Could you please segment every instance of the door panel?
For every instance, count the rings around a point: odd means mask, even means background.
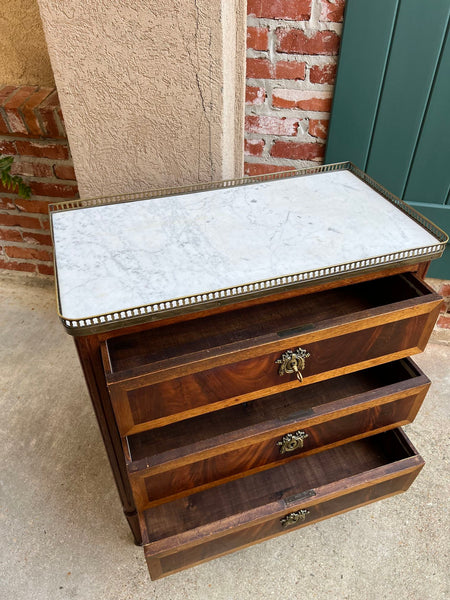
[[[347,0],[342,44],[325,161],[330,163],[350,160],[395,194],[416,208],[448,233],[450,229],[450,203],[449,196],[450,178],[448,164],[450,153],[450,120],[447,115],[450,104],[450,55],[448,33],[450,6],[448,0],[438,0],[426,5],[420,0],[387,0],[382,3],[374,3],[367,0]],[[447,248],[442,258],[432,264],[428,275],[450,279],[450,252]]]

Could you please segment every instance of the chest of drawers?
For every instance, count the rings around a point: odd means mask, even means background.
[[[413,420],[431,383],[409,357],[425,349],[442,301],[422,280],[430,259],[441,255],[447,236],[415,214],[348,163],[262,181],[227,182],[209,189],[201,185],[183,197],[178,190],[149,200],[126,197],[53,206],[52,218],[61,319],[75,342],[128,522],[138,543],[143,545],[151,577],[157,578],[408,489],[424,462],[399,427]]]

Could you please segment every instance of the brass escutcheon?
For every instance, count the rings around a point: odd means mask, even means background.
[[[306,517],[310,512],[309,510],[305,509],[300,509],[299,511],[293,512],[280,519],[280,524],[285,528],[297,524],[297,523],[305,521]]]
[[[277,445],[280,446],[280,453],[283,454],[287,452],[291,452],[299,448],[303,448],[303,441],[308,437],[307,433],[301,430],[295,431],[297,432],[287,434],[283,436],[282,440],[277,442]]]
[[[310,357],[310,353],[299,347],[296,351],[288,350],[283,353],[280,359],[276,359],[275,363],[280,365],[278,373],[280,375],[295,373],[300,383],[304,380],[301,372],[305,367],[305,359]]]

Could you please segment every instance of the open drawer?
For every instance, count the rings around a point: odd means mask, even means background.
[[[266,396],[414,354],[423,350],[431,332],[441,304],[441,297],[411,273],[407,273],[249,307],[190,321],[111,338],[102,344],[102,355],[105,373],[120,434],[124,436]],[[299,357],[293,371],[290,351]]]
[[[430,385],[429,380],[410,359],[403,359],[299,388],[159,428],[133,435],[123,440],[129,477],[138,511],[198,491],[275,466],[280,463],[326,449],[330,447],[411,422],[415,417]]]
[[[422,459],[401,430],[396,429],[324,451],[245,478],[149,509],[140,514],[145,553],[151,577],[155,579],[264,540],[406,490],[410,485],[424,464]]]

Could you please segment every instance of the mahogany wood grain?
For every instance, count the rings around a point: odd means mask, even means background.
[[[428,378],[414,370],[413,361],[401,361],[338,378],[335,382],[329,381],[232,408],[134,436],[127,440],[133,460],[129,462],[128,469],[138,509],[143,510],[148,507],[272,467],[279,463],[304,456],[410,422],[414,417],[429,387]],[[292,452],[281,454],[278,444],[284,435],[302,429],[308,436],[303,447]],[[397,382],[387,386],[382,384],[393,380],[397,375]],[[374,382],[378,376],[378,388]]]
[[[409,273],[416,272],[419,277],[423,277],[428,263],[418,263],[362,273],[335,281],[319,283],[259,298],[244,299],[229,305],[210,308],[191,314],[179,315],[158,321],[138,324],[77,337],[75,341],[98,422],[126,516],[137,544],[141,542],[141,531],[146,531],[145,513],[137,513],[134,498],[128,477],[121,436],[119,432],[105,378],[104,365],[107,377],[121,381],[122,375],[129,379],[131,390],[135,384],[134,379],[149,371],[149,365],[140,359],[135,367],[130,353],[130,369],[113,373],[113,364],[109,356],[108,347],[115,344],[114,338],[121,340],[127,336],[153,335],[154,339],[163,338],[170,327],[186,331],[187,324],[192,322],[192,331],[201,319],[207,320],[221,316],[230,324],[239,321],[238,313],[277,303],[295,301],[323,291],[337,290],[355,284],[379,280],[386,277],[406,273],[406,278],[411,283],[401,289],[407,289],[414,280],[418,283],[411,286],[425,299],[427,287],[416,278],[410,279]],[[141,384],[147,385],[201,372],[207,366],[213,368],[232,363],[238,355],[243,360],[267,354],[266,340],[257,335],[259,346],[251,347],[255,339],[232,341],[220,346],[216,356],[211,359],[210,347],[202,347],[201,339],[196,350],[179,355],[175,347],[180,340],[174,340],[174,352],[170,356],[170,343],[167,347],[170,358],[163,358],[164,354],[155,354],[148,382],[141,378]],[[382,290],[379,296],[380,306],[373,308],[372,304],[358,312],[357,319],[351,326],[356,330],[368,329],[366,315],[370,312],[370,323],[375,327],[386,321],[406,318],[404,314],[419,317],[414,323],[423,329],[419,345],[408,354],[421,350],[429,336],[428,329],[437,311],[431,311],[425,322],[420,317],[423,307],[413,298],[404,300],[402,307],[396,302],[397,311],[387,316],[384,303],[393,296],[388,293],[384,302]],[[345,335],[349,328],[346,315],[337,313],[321,324],[334,328],[335,335]],[[333,376],[369,366],[378,361],[369,360],[327,374]],[[265,389],[266,395],[282,390],[288,390],[297,386],[295,381]],[[185,418],[208,411],[211,407],[199,406],[197,411],[185,412]],[[408,419],[412,419],[422,400],[418,393]],[[407,350],[384,356],[385,361],[408,355]],[[214,410],[239,402],[238,397],[215,405]],[[311,341],[318,340],[315,329],[306,332]],[[321,376],[310,375],[307,384],[320,380]],[[261,393],[249,393],[249,399],[256,399]],[[160,566],[155,567],[157,560],[152,568],[158,569],[161,575],[165,569]],[[172,421],[163,418],[158,426]],[[307,337],[299,335],[296,339],[302,341]],[[432,299],[428,294],[425,304]],[[245,326],[247,319],[241,319]],[[127,391],[125,383],[123,393]],[[191,565],[194,557],[189,559]],[[266,315],[271,313],[265,309]]]
[[[124,513],[129,525],[136,544],[142,544],[141,530],[133,496],[128,476],[120,438],[111,404],[110,398],[106,384],[100,352],[100,342],[96,336],[75,338],[75,343],[89,393],[116,484],[123,507]]]
[[[280,455],[277,442],[281,439],[281,435],[262,443],[252,445],[240,450],[228,452],[210,459],[206,459],[177,468],[170,471],[138,478],[142,495],[146,494],[148,502],[141,506],[137,501],[137,509],[141,510],[215,486],[259,472],[285,462],[326,450],[344,443],[364,438],[372,433],[378,433],[409,422],[408,415],[417,396],[410,397],[390,403],[308,428],[303,427],[308,435],[307,449],[292,454]],[[134,497],[141,497],[140,493]]]
[[[363,488],[376,469],[381,468],[377,474],[383,476],[398,471],[398,463],[408,458],[417,458],[417,453],[409,449],[409,441],[401,430],[395,429],[304,457],[253,475],[148,509],[144,513],[147,529],[144,535],[144,543],[154,543],[159,552],[171,548],[171,544],[195,542],[202,536],[216,535],[232,526],[242,526],[260,518],[266,518],[274,512],[283,511],[290,507],[290,499],[313,489],[315,493],[313,504],[331,491],[325,486],[331,486],[334,495],[342,495],[341,481],[355,476]]]
[[[166,426],[127,437],[130,457],[127,469],[131,472],[143,469],[144,463],[156,469],[165,465],[184,464],[189,456],[195,455],[195,459],[213,456],[231,445],[236,448],[247,444],[248,439],[257,436],[260,440],[268,437],[282,428],[291,427],[300,420],[309,424],[319,423],[330,414],[355,412],[362,405],[377,405],[383,398],[403,393],[408,394],[425,385],[429,386],[429,380],[416,364],[409,358],[373,367],[306,386],[300,386],[291,390],[214,412],[201,415],[188,421],[180,421]]]
[[[279,467],[147,510],[144,515],[147,530],[144,534],[146,556],[152,577],[158,577],[236,549],[284,532],[279,518],[302,508],[309,510],[305,525],[406,489],[423,465],[423,461],[400,430],[393,430],[295,461]]]
[[[193,353],[196,357],[200,351],[216,351],[231,344],[242,344],[249,340],[251,347],[255,340],[269,336],[292,338],[291,329],[310,332],[320,328],[322,323],[341,316],[353,318],[362,311],[370,311],[381,307],[383,313],[385,308],[412,299],[416,305],[420,297],[437,295],[411,274],[390,277],[315,293],[293,299],[267,303],[261,306],[237,310],[229,314],[221,314],[173,326],[169,325],[156,330],[144,331],[111,339],[107,343],[112,373],[107,377],[110,383],[134,377],[142,372],[155,371],[160,362],[173,358],[186,362]],[[144,366],[145,370],[137,370],[138,366]]]
[[[121,435],[128,435],[244,402],[296,387],[298,383],[294,375],[279,376],[276,361],[284,350],[302,345],[311,355],[303,372],[304,385],[419,352],[424,348],[438,314],[442,298],[409,274],[377,281],[382,290],[381,296],[375,301],[376,290],[372,289],[373,282],[346,287],[344,297],[341,290],[333,290],[301,298],[298,305],[276,303],[264,306],[263,314],[259,316],[260,306],[240,317],[241,328],[230,337],[224,332],[223,344],[216,346],[223,337],[216,332],[217,321],[200,323],[194,337],[196,344],[201,331],[202,349],[194,354],[190,339],[191,329],[179,338],[169,326],[169,333],[160,331],[162,352],[170,343],[187,352],[180,357],[170,358],[129,370],[107,374],[113,405]],[[117,338],[113,341],[123,349],[131,344],[128,339]],[[108,344],[109,358],[114,370],[114,354]],[[347,313],[333,318],[334,310]],[[360,310],[370,302],[375,308]],[[338,299],[333,303],[330,294],[338,295]],[[382,297],[387,297],[389,304],[383,304]],[[219,332],[227,325],[219,323]]]
[[[375,482],[365,488],[354,491],[317,505],[308,507],[309,513],[304,521],[284,531],[280,525],[280,517],[276,518],[267,522],[245,528],[202,543],[195,546],[159,556],[154,556],[144,547],[149,572],[152,580],[157,579],[194,566],[281,535],[295,531],[306,526],[392,496],[401,493],[409,488],[420,470],[419,465],[412,472],[398,475],[381,482]]]

